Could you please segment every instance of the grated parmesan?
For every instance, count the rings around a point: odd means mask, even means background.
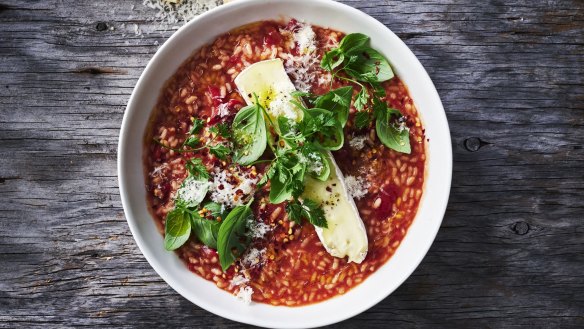
[[[360,199],[368,193],[368,189],[370,185],[365,179],[361,177],[349,176],[345,176],[345,182],[347,189],[348,194],[352,197],[356,199]]]
[[[266,249],[258,250],[260,249],[254,248],[249,248],[243,256],[241,260],[243,266],[250,268],[262,263],[263,262],[266,251]]]
[[[282,53],[280,55],[284,61],[286,71],[294,80],[295,87],[300,91],[307,92],[310,90],[312,83],[316,77],[316,74],[319,62],[318,58],[314,53],[316,49],[316,45],[315,34],[310,24],[300,23],[299,29],[291,35],[294,43],[294,47],[299,47],[298,55],[286,54]],[[290,33],[282,33],[286,35]]]
[[[309,160],[308,167],[309,172],[316,173],[314,174],[319,175],[321,174],[323,169],[324,169],[323,163],[321,162],[322,160],[317,154],[313,153],[309,153],[308,156]]]
[[[316,35],[310,25],[306,24],[302,24],[299,30],[294,33],[294,39],[299,49],[299,54],[308,54],[313,53],[316,49],[315,41]]]
[[[242,275],[236,275],[238,276],[234,276],[232,280],[230,282],[230,287],[240,286],[245,284],[249,282],[249,279],[245,277]]]
[[[193,206],[195,206],[201,203],[205,197],[211,185],[210,181],[203,181],[197,180],[192,177],[188,177],[188,178],[184,180],[182,185],[177,192],[177,197]]]
[[[230,112],[229,110],[228,103],[223,103],[217,106],[218,114],[219,117],[223,117],[228,116]]]
[[[361,136],[353,137],[349,142],[350,147],[356,150],[360,150],[364,148],[365,144],[365,141],[369,138],[365,135]]]
[[[295,106],[290,102],[295,99],[290,94],[295,90],[291,90],[285,85],[280,86],[273,86],[272,89],[280,91],[275,95],[273,100],[269,103],[269,107],[271,114],[275,117],[283,116],[288,119],[295,121],[298,119],[298,112],[295,108]]]
[[[257,221],[253,221],[250,225],[251,237],[255,239],[260,239],[264,238],[265,234],[272,230],[271,226],[262,222]]]
[[[250,178],[248,174],[237,171],[231,173],[217,169],[213,174],[213,180],[211,184],[211,188],[212,192],[211,197],[212,201],[216,202],[230,208],[244,204],[247,200],[248,196],[255,192],[255,186],[259,178]]]
[[[165,170],[169,168],[168,164],[166,163],[164,163],[154,168],[150,174],[150,177],[162,177],[164,173]]]
[[[236,298],[246,304],[250,304],[252,300],[252,295],[254,292],[252,288],[248,286],[244,286],[239,289],[236,295]]]

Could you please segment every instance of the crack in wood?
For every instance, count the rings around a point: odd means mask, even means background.
[[[86,68],[81,68],[71,71],[74,73],[81,74],[100,75],[104,74],[109,75],[118,75],[125,74],[129,73],[125,70],[118,69],[109,67],[84,67]]]

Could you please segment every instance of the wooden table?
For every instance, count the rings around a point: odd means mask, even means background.
[[[454,149],[454,174],[449,206],[437,239],[421,265],[401,287],[377,306],[333,328],[441,328],[584,327],[584,4],[581,0],[507,1],[446,0],[438,1],[374,1],[343,1],[382,21],[403,39],[423,63],[439,90],[449,119]],[[142,1],[0,0],[0,247],[0,327],[202,327],[243,327],[207,312],[181,297],[157,276],[137,248],[126,223],[120,201],[116,172],[116,151],[121,120],[130,93],[145,66],[156,50],[171,34],[148,20],[155,12],[143,6]],[[135,35],[133,24],[137,24],[143,35]]]

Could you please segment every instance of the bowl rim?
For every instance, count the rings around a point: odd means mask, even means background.
[[[126,170],[124,166],[126,155],[126,145],[130,137],[128,131],[131,124],[130,120],[138,92],[145,83],[148,74],[163,55],[164,50],[172,45],[174,40],[191,27],[201,21],[229,10],[242,10],[249,6],[274,2],[274,0],[240,0],[219,6],[193,19],[181,27],[167,39],[150,60],[141,74],[132,92],[124,113],[119,138],[117,159],[118,181],[121,200],[127,222],[133,237],[140,250],[150,265],[161,278],[178,293],[186,299],[209,312],[234,321],[265,327],[274,327],[274,323],[264,321],[260,318],[249,317],[244,319],[233,315],[223,309],[215,309],[206,304],[204,299],[193,300],[192,296],[188,296],[177,284],[165,276],[161,265],[153,254],[146,248],[147,242],[139,233],[138,224],[130,210],[130,201],[128,195],[128,188],[125,184],[125,178]],[[362,303],[358,306],[339,315],[334,320],[326,319],[321,321],[315,320],[308,326],[304,323],[302,327],[310,328],[322,326],[342,321],[357,315],[372,307],[388,296],[408,278],[423,260],[434,241],[443,220],[449,198],[452,175],[452,150],[449,126],[443,106],[437,91],[427,72],[417,58],[405,43],[400,39],[387,27],[376,19],[361,11],[348,5],[330,0],[276,0],[282,2],[293,2],[298,5],[307,4],[325,5],[341,11],[349,12],[358,21],[364,20],[398,39],[409,53],[407,55],[422,72],[432,94],[439,102],[435,105],[440,111],[434,115],[438,115],[447,136],[448,146],[442,155],[442,164],[446,166],[445,171],[445,199],[438,209],[434,209],[433,213],[440,219],[429,233],[429,238],[423,246],[419,246],[419,257],[414,261],[415,265],[407,269],[393,289],[389,289],[379,297]],[[424,200],[423,196],[411,226],[415,222],[419,215]],[[426,178],[424,184],[424,192],[427,188],[426,183],[428,175],[430,157],[426,161]],[[299,326],[291,323],[279,323],[279,327],[295,328]],[[391,261],[390,257],[376,272],[387,265]],[[293,307],[298,309],[311,306],[316,304]],[[326,303],[332,299],[328,299],[317,304]],[[426,155],[430,151],[426,148]]]

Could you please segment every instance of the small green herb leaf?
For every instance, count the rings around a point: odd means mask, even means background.
[[[188,146],[192,148],[196,147],[200,142],[200,139],[196,136],[191,136],[187,138],[184,143],[185,146]]]
[[[309,199],[305,199],[301,202],[295,199],[287,204],[286,209],[290,219],[298,223],[301,223],[301,219],[305,219],[315,226],[326,228],[328,227],[324,212],[321,206],[316,202]]]
[[[191,230],[191,222],[188,213],[184,209],[180,208],[176,208],[168,213],[166,218],[165,227],[165,237],[164,239],[165,249],[170,251],[175,250],[184,244],[189,238]]]
[[[211,177],[210,176],[205,166],[200,158],[192,158],[186,162],[185,166],[190,175],[194,178],[198,180],[207,180]]]
[[[365,111],[360,111],[362,112],[357,112],[355,115],[354,123],[356,128],[358,129],[362,129],[370,125],[371,119],[371,115],[370,113]]]
[[[232,135],[230,128],[226,123],[220,123],[216,125],[209,128],[210,132],[214,133],[226,139],[231,139]]]
[[[262,107],[258,103],[244,107],[240,110],[235,117],[232,127],[233,128],[234,140],[237,150],[233,159],[238,163],[244,165],[250,164],[258,159],[264,152],[267,144],[266,125]]]
[[[235,207],[227,216],[219,228],[217,243],[217,250],[219,254],[219,258],[222,269],[225,271],[234,263],[235,259],[241,256],[249,243],[250,239],[247,234],[246,230],[249,225],[248,223],[254,219],[249,204],[248,205]]]
[[[355,107],[358,111],[362,111],[366,105],[368,101],[369,96],[365,88],[362,87],[361,89],[356,96],[354,103]]]
[[[353,91],[353,86],[346,86],[331,91],[315,99],[315,107],[325,109],[335,113],[337,119],[341,124],[344,127],[348,119]]]
[[[317,202],[313,201],[309,199],[304,199],[302,206],[304,210],[305,218],[312,224],[316,226],[326,228],[328,227],[326,219],[324,213],[324,211]]]
[[[294,201],[289,202],[286,206],[286,210],[288,214],[289,219],[297,223],[297,224],[301,224],[302,222],[303,214],[303,210],[302,206],[300,202],[294,200]]]
[[[225,160],[229,154],[230,153],[230,149],[224,145],[220,144],[216,144],[218,145],[212,145],[208,147],[211,154],[213,154],[218,158],[222,160]]]
[[[189,132],[189,134],[194,135],[192,134],[197,134],[200,132],[204,125],[204,121],[200,119],[192,117],[194,118],[190,119],[192,120],[193,125]]]

